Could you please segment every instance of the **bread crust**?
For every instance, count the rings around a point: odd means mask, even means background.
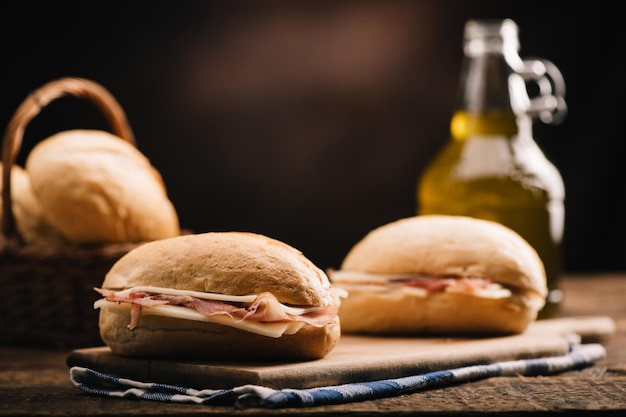
[[[160,174],[143,154],[131,144],[108,132],[96,130],[69,130],[55,134],[40,142],[34,147],[27,158],[25,168],[31,180],[33,192],[41,203],[47,220],[70,241],[80,243],[140,242],[170,237],[180,234],[177,213],[168,197]]]
[[[341,270],[385,275],[406,274],[413,275],[420,274],[433,277],[488,278],[510,290],[510,297],[492,297],[466,292],[421,292],[398,288],[365,286],[342,280],[338,276],[333,285],[344,288],[349,294],[339,308],[343,332],[354,333],[448,334],[453,335],[522,333],[537,317],[538,311],[544,306],[547,290],[544,266],[535,250],[517,233],[499,223],[462,216],[423,215],[401,219],[372,230],[349,251],[341,266]]]
[[[339,311],[343,333],[382,334],[418,334],[461,336],[484,336],[522,333],[535,319],[541,304],[537,297],[524,294],[514,294],[506,298],[488,298],[459,293],[437,292],[422,296],[400,290],[391,290],[387,292],[368,292],[357,290],[351,290],[348,286],[349,297],[341,303]]]
[[[11,168],[11,196],[12,208],[17,229],[26,243],[63,243],[65,239],[48,221],[45,216],[43,208],[33,192],[29,176],[23,168],[14,164]],[[0,201],[0,220],[3,215],[3,208],[1,198]],[[0,193],[2,192],[3,186],[2,180],[0,177]],[[3,169],[3,165],[0,161],[0,173]]]
[[[284,335],[278,338],[268,337],[218,324],[146,315],[141,316],[139,325],[131,331],[126,327],[130,319],[129,312],[119,310],[103,309],[100,313],[99,323],[101,338],[113,353],[122,356],[150,358],[168,358],[205,360],[264,361],[311,360],[324,357],[334,348],[341,335],[339,316],[332,322],[322,327],[306,325],[293,335]]]
[[[282,242],[260,234],[245,232],[207,232],[207,233],[184,235],[146,243],[134,249],[116,262],[106,275],[102,287],[109,289],[122,289],[144,285],[149,285],[168,288],[235,295],[250,295],[262,292],[271,292],[283,303],[295,305],[325,306],[334,304],[335,300],[330,290],[331,284],[326,274],[296,249]]]
[[[252,295],[270,291],[282,303],[297,306],[339,306],[339,300],[332,288],[327,275],[300,252],[288,244],[260,234],[245,232],[208,232],[199,234],[184,235],[146,243],[132,250],[117,261],[105,277],[102,287],[115,290],[147,285],[174,289],[237,295]],[[310,359],[322,357],[333,349],[341,335],[339,318],[322,327],[305,324],[297,333],[274,338],[243,331],[224,325],[142,314],[136,327],[129,331],[130,316],[127,312],[104,308],[100,312],[100,332],[102,340],[116,353],[122,355],[148,357],[200,357],[206,359]]]

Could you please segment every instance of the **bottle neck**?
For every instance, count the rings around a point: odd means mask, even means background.
[[[519,46],[516,27],[512,31],[508,21],[501,25],[499,22],[483,25],[473,21],[467,28],[464,49],[465,55],[461,71],[457,106],[450,125],[452,137],[457,140],[465,140],[473,136],[489,137],[487,136],[512,137],[518,133],[517,117],[512,107],[512,92],[509,81],[517,66],[522,62],[517,52]]]
[[[485,114],[495,112],[504,113],[513,112],[511,105],[511,100],[508,81],[512,70],[502,55],[490,54],[464,58],[460,81],[458,110],[462,110],[472,114]]]
[[[508,138],[515,136],[518,132],[517,120],[515,114],[511,111],[503,111],[493,110],[480,113],[470,112],[462,109],[456,111],[451,120],[450,129],[453,140],[464,141],[476,136],[485,137],[495,136],[500,137],[504,136]]]

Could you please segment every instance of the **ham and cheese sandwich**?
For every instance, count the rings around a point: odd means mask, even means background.
[[[175,237],[146,243],[132,250],[115,263],[107,274],[101,287],[95,289],[104,297],[94,303],[100,310],[99,322],[101,338],[113,353],[124,356],[174,358],[269,360],[320,359],[332,350],[341,336],[338,308],[345,291],[332,288],[327,275],[300,252],[287,244],[260,234],[241,232],[210,232]]]
[[[347,333],[468,335],[489,334],[514,334],[523,332],[536,318],[545,301],[547,287],[544,266],[534,249],[516,232],[498,223],[464,216],[432,215],[421,215],[398,220],[372,230],[349,251],[338,270],[328,272],[333,286],[348,291],[348,297],[342,301],[339,312],[343,331]]]

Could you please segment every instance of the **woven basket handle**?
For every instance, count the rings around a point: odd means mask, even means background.
[[[17,109],[8,125],[3,139],[2,154],[2,208],[2,231],[7,241],[12,240],[22,243],[22,239],[16,226],[11,201],[11,169],[15,162],[21,146],[24,133],[27,125],[43,108],[56,99],[66,96],[74,96],[92,101],[101,111],[111,126],[113,133],[136,146],[134,135],[129,125],[125,114],[122,108],[115,98],[101,85],[87,79],[72,77],[65,77],[47,83],[31,93],[27,97]]]

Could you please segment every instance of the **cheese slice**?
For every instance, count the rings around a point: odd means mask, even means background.
[[[176,289],[153,286],[137,286],[118,291],[114,290],[118,296],[128,296],[134,292],[144,292],[188,296],[206,299],[231,302],[253,302],[257,295],[248,295],[240,296],[216,293]]]
[[[207,316],[193,309],[181,306],[167,305],[157,305],[159,306],[143,307],[141,315],[152,315],[204,322],[226,325],[231,327],[269,337],[278,338],[285,334],[294,334],[304,326],[304,322],[299,321],[295,322],[281,323],[263,323],[246,320],[237,320],[226,314],[219,313]],[[131,303],[121,303],[108,301],[104,299],[99,299],[94,304],[94,308],[109,309],[124,311],[130,313],[131,307]]]

